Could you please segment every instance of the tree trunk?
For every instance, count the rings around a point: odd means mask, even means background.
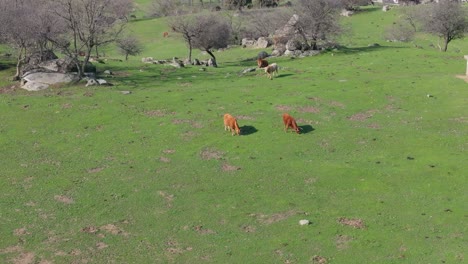
[[[128,61],[128,55],[130,54],[126,53],[125,60]]]
[[[190,42],[189,45],[189,54],[188,59],[191,63],[192,51],[192,47]]]
[[[23,48],[21,48],[17,57],[16,72],[16,74],[12,77],[13,81],[18,81],[20,78],[20,74],[21,70],[22,60]]]
[[[213,53],[208,49],[204,50],[212,57],[213,61],[213,67],[217,67],[217,64],[216,59]]]

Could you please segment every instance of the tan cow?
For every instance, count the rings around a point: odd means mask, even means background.
[[[276,63],[273,63],[264,68],[266,73],[267,73],[267,76],[271,81],[273,76],[275,73],[277,76],[278,72],[278,67]]]
[[[224,129],[232,132],[232,136],[233,135],[235,134],[240,135],[241,132],[236,119],[231,115],[227,113],[224,116]]]

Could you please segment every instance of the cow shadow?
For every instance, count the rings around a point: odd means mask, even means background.
[[[250,135],[259,131],[254,127],[252,126],[243,126],[239,128],[241,129],[241,135]]]
[[[298,126],[300,129],[301,134],[306,134],[311,132],[315,130],[311,125],[301,125],[303,126]]]
[[[275,78],[281,78],[291,76],[294,74],[287,74],[281,73],[283,74],[279,74],[275,76],[273,77]]]

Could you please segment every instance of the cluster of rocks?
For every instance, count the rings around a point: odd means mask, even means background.
[[[25,63],[22,68],[21,83],[21,88],[31,91],[37,91],[45,89],[55,84],[62,83],[68,83],[78,81],[80,79],[77,73],[77,67],[71,58],[66,57],[64,58],[58,58],[52,51],[48,50],[46,51],[38,52],[34,53],[25,59]],[[89,62],[84,69],[88,76],[95,76],[96,67]]]
[[[169,60],[163,59],[165,60],[157,60],[152,57],[146,57],[141,59],[142,63],[155,64],[160,64],[172,66],[176,68],[180,68],[184,67],[188,65],[201,66],[213,67],[217,67],[216,61],[214,59],[210,58],[206,60],[201,61],[198,59],[194,59],[193,61],[185,60],[181,60],[176,57],[173,58]]]
[[[252,39],[242,39],[242,46],[246,48],[263,48],[272,47],[273,51],[272,50],[271,56],[286,56],[303,57],[316,55],[321,52],[317,50],[312,50],[310,46],[300,40],[301,38],[297,33],[295,27],[299,20],[299,16],[295,13],[286,24],[282,27],[275,31],[275,33],[270,37],[261,37],[256,40]]]

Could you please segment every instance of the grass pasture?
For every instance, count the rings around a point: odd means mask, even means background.
[[[0,61],[1,90],[0,99],[0,263],[466,263],[467,178],[468,84],[455,76],[464,74],[466,65],[463,55],[468,53],[467,40],[454,40],[445,54],[428,45],[437,40],[421,35],[415,41],[422,49],[415,48],[412,43],[386,43],[381,38],[383,29],[397,17],[397,8],[385,13],[374,7],[345,20],[353,34],[342,40],[346,48],[307,58],[269,58],[281,66],[279,76],[270,81],[261,70],[241,75],[243,69],[256,66],[253,59],[260,50],[236,48],[216,53],[220,68],[201,71],[196,67],[177,69],[167,66],[142,64],[139,58],[149,56],[157,58],[186,57],[186,47],[174,35],[162,40],[164,24],[160,19],[135,21],[129,26],[145,43],[145,53],[126,62],[111,61],[97,66],[99,71],[110,69],[115,72],[110,87],[59,86],[35,93],[13,88],[5,79],[12,72],[7,61]],[[234,136],[223,130],[222,115],[227,112],[237,117],[244,135]],[[300,135],[283,132],[281,115],[288,111],[304,130]],[[310,219],[310,225],[299,226],[300,219]],[[122,56],[109,49],[108,56]],[[195,50],[194,57],[203,57]]]

